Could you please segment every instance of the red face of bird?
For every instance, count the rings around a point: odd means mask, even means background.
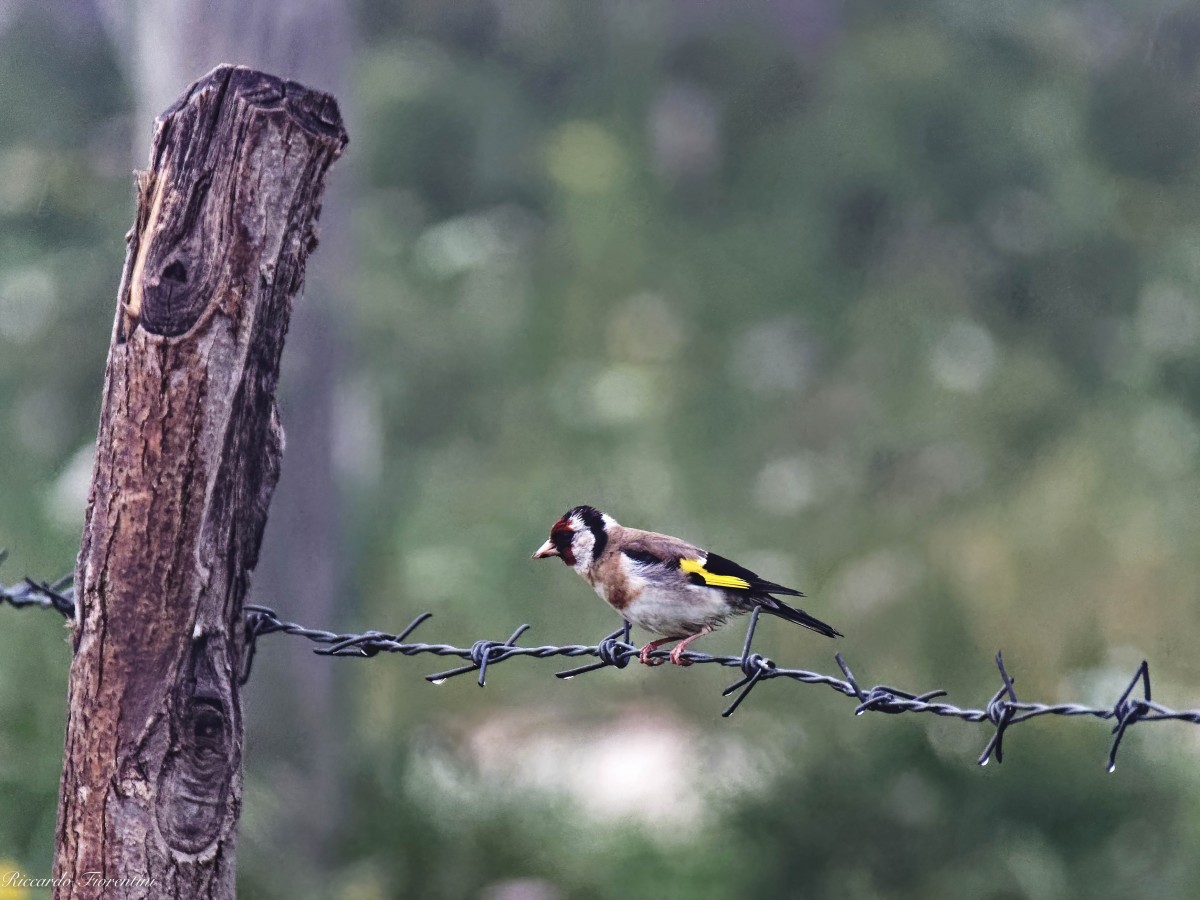
[[[560,556],[565,564],[581,572],[587,571],[595,560],[603,551],[608,539],[607,526],[617,523],[608,516],[589,506],[578,506],[570,510],[557,520],[551,528],[549,538],[531,557],[537,559]]]

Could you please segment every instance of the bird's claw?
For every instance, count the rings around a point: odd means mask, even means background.
[[[684,648],[681,644],[670,651],[669,658],[672,664],[685,667],[693,665],[692,661],[683,658]]]
[[[642,649],[639,655],[639,661],[644,665],[653,667],[663,664],[664,660],[649,656],[656,648],[648,643]]]

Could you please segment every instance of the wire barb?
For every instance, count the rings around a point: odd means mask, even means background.
[[[741,677],[722,691],[722,696],[737,695],[720,715],[730,718],[759,683],[780,677],[806,684],[823,685],[856,701],[854,715],[876,712],[890,714],[923,713],[993,726],[994,730],[977,761],[980,766],[1003,761],[1003,739],[1008,728],[1039,716],[1085,716],[1113,722],[1107,768],[1114,772],[1117,753],[1128,730],[1140,722],[1179,721],[1200,725],[1200,710],[1173,710],[1152,700],[1149,664],[1144,660],[1112,708],[1095,708],[1075,703],[1046,704],[1019,700],[1001,654],[994,659],[1003,684],[982,709],[962,708],[943,701],[944,689],[913,693],[881,683],[864,691],[841,653],[834,655],[843,678],[802,669],[786,668],[751,650],[761,611],[754,610],[749,620],[742,650],[739,656],[716,656],[694,651],[685,653],[689,663],[713,664],[739,670]],[[632,641],[630,622],[592,645],[519,646],[517,641],[530,627],[522,624],[504,641],[480,640],[468,647],[412,641],[414,631],[433,616],[422,612],[395,634],[374,630],[358,633],[337,633],[285,621],[269,607],[247,603],[244,607],[244,647],[240,677],[242,685],[248,680],[261,636],[281,633],[305,639],[318,645],[313,652],[324,656],[370,658],[382,653],[427,654],[460,658],[466,664],[425,677],[435,685],[468,672],[478,672],[477,683],[484,687],[489,667],[517,656],[591,658],[596,661],[555,673],[563,681],[605,668],[624,669],[640,650]],[[0,604],[20,608],[53,609],[69,620],[76,614],[71,575],[50,583],[27,580],[8,587],[0,584]],[[669,654],[657,649],[651,656],[661,659]]]
[[[1114,706],[1113,713],[1117,720],[1117,724],[1113,729],[1114,738],[1109,754],[1107,771],[1111,773],[1115,771],[1117,751],[1128,727],[1145,718],[1152,709],[1151,689],[1148,662],[1143,660],[1130,683]],[[1130,698],[1140,679],[1143,689],[1143,697],[1139,699]]]
[[[977,761],[978,766],[986,766],[993,756],[998,764],[1003,763],[1003,737],[1006,730],[1014,721],[1015,708],[1002,698],[1007,694],[1012,705],[1018,703],[1014,688],[1014,682],[1005,669],[1001,653],[997,652],[995,661],[1004,684],[987,704],[986,710],[987,720],[995,725],[996,730]]]
[[[74,590],[72,586],[73,576],[68,574],[52,582],[37,582],[27,577],[19,584],[6,587],[0,583],[0,605],[7,603],[15,608],[35,607],[55,610],[65,618],[72,619],[75,613]],[[7,558],[7,550],[0,549],[0,564]]]
[[[742,689],[734,701],[720,714],[725,718],[730,717],[747,697],[752,689],[773,670],[777,668],[774,662],[757,653],[751,654],[750,650],[762,608],[756,607],[752,612],[748,626],[739,665],[744,677],[723,690],[722,696],[729,696],[734,690]]]
[[[426,676],[426,680],[432,683],[439,684],[450,678],[476,670],[479,670],[478,686],[485,687],[487,668],[490,662],[499,662],[510,657],[510,651],[515,645],[517,638],[531,627],[527,624],[523,624],[504,642],[485,640],[476,641],[467,653],[472,664],[443,672]]]
[[[555,673],[557,678],[565,680],[610,666],[623,669],[632,657],[637,655],[638,650],[631,642],[631,623],[626,620],[622,628],[606,636],[596,647],[599,662],[586,665]]]

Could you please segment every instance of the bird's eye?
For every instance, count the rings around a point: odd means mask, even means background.
[[[550,539],[556,549],[561,553],[572,544],[573,532],[568,528],[556,528],[551,532]]]

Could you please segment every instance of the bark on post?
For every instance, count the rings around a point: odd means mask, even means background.
[[[56,847],[56,897],[234,897],[236,829],[241,803],[242,725],[238,683],[243,647],[242,606],[280,466],[283,439],[273,398],[291,305],[302,284],[305,260],[316,244],[314,231],[326,171],[347,140],[333,97],[250,69],[221,66],[195,84],[158,121],[148,170],[138,176],[138,207],[118,296],[88,511],[76,574],[77,600],[69,711]]]

